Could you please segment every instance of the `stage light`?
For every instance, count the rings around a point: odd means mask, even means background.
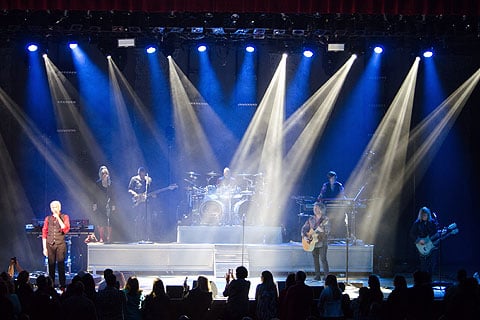
[[[106,56],[107,59],[111,59],[112,57],[110,54]]]
[[[246,47],[245,50],[250,53],[253,53],[255,50],[256,49],[252,46],[250,45]]]
[[[38,45],[34,44],[29,44],[27,47],[28,51],[32,52],[36,52],[38,49]]]
[[[47,54],[44,53],[42,56],[45,60],[48,56],[47,55]]]
[[[149,54],[152,54],[156,52],[156,48],[153,46],[149,46],[146,48],[146,52]]]
[[[313,56],[313,52],[312,51],[307,49],[308,50],[304,50],[303,53],[304,57],[309,58],[311,58]]]
[[[197,47],[198,52],[205,52],[207,49],[208,48],[204,45],[201,45]]]
[[[428,58],[432,57],[433,55],[433,51],[429,50],[426,50],[425,52],[424,50],[423,57]]]
[[[74,48],[75,50],[78,46],[78,44],[74,42],[70,42],[72,43],[69,43],[69,48],[73,50]]]
[[[378,54],[382,53],[383,52],[383,48],[381,46],[377,46],[374,48],[374,52]]]

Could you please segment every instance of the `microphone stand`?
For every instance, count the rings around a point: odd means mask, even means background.
[[[245,242],[245,214],[243,211],[242,216],[242,250],[241,265],[244,266],[244,260]]]
[[[148,192],[150,183],[150,179],[147,172],[145,180],[145,221],[144,225],[145,225],[146,240],[142,240],[138,243],[146,244],[149,244],[153,242],[151,241],[150,240],[150,227],[148,223],[148,203],[149,199]]]
[[[350,236],[348,218],[348,212],[345,212],[346,233],[346,267],[345,272],[346,284],[348,284],[349,278],[349,238]]]

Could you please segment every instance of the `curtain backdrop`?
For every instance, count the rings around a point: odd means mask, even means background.
[[[427,14],[466,15],[480,16],[480,0],[474,0],[67,0],[0,0],[0,9],[22,9],[41,10],[50,9],[73,10],[96,10],[100,11],[115,10],[126,11],[163,12],[175,11],[186,12],[235,12],[240,13],[249,12],[282,13],[342,13],[346,14],[353,13],[376,14],[380,13],[409,15],[416,14]]]

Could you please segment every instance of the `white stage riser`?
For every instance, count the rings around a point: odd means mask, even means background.
[[[243,229],[242,226],[177,226],[177,243],[188,243],[192,244],[197,243],[206,243],[210,244],[214,243],[231,244],[238,244],[243,242],[247,244],[260,244],[264,243],[271,244],[282,244],[282,238],[281,227],[257,226],[245,226]]]
[[[212,274],[219,277],[223,276],[228,268],[234,268],[242,263],[242,245],[214,244],[183,244],[179,243],[161,244],[103,244],[89,243],[88,248],[88,270],[94,272],[100,272],[107,268],[111,268],[120,271],[178,274]],[[249,270],[252,275],[258,274],[264,270],[269,270],[275,273],[281,273],[294,272],[298,270],[304,270],[309,273],[314,271],[311,252],[305,252],[299,243],[289,243],[273,245],[244,245],[243,263]],[[369,273],[373,271],[373,245],[349,246],[349,272],[356,272]],[[329,245],[328,252],[328,259],[331,272],[341,273],[346,271],[346,251],[344,245]]]

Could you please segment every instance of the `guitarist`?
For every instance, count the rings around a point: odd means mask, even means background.
[[[429,208],[423,206],[419,211],[418,216],[416,220],[413,224],[410,230],[410,238],[416,243],[423,245],[426,244],[424,238],[429,237],[433,237],[437,232],[437,226],[436,221],[432,218],[432,214]],[[433,249],[430,254],[426,256],[419,254],[420,264],[420,271],[428,272],[432,276],[433,272],[436,266],[437,258],[437,251]]]
[[[148,176],[145,167],[139,167],[137,171],[137,175],[131,177],[128,188],[128,191],[131,195],[134,201],[137,205],[133,208],[134,212],[135,240],[139,240],[141,234],[145,232],[147,227],[147,211],[146,202],[147,204],[146,194],[150,191],[150,187],[152,182],[152,178]]]
[[[325,215],[326,209],[325,205],[320,202],[315,202],[313,207],[314,215],[306,221],[301,230],[301,234],[303,239],[309,242],[316,241],[312,253],[315,269],[315,276],[314,280],[321,280],[320,267],[320,261],[324,272],[324,279],[329,273],[329,267],[327,259],[328,240],[328,236],[330,232],[330,226],[328,217]]]

